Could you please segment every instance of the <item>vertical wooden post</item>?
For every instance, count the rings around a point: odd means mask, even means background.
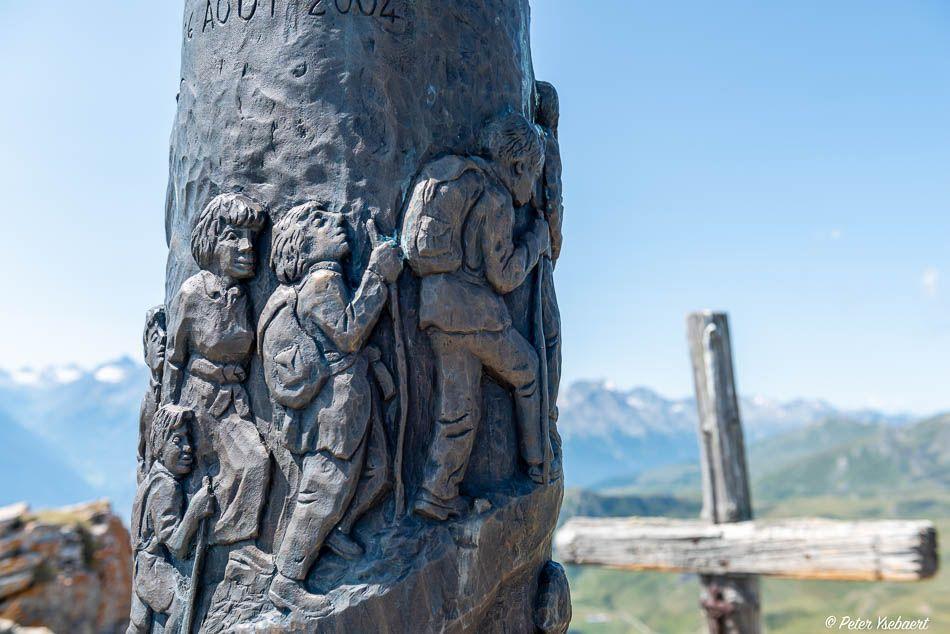
[[[713,523],[728,523],[752,520],[752,509],[743,435],[736,393],[727,314],[704,311],[688,316],[688,336],[699,418],[699,433],[703,495],[702,518]],[[758,577],[752,575],[700,575],[703,588],[701,602],[711,634],[758,634],[762,631],[759,599],[760,594]]]

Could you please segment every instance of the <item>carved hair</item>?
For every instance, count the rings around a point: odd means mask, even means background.
[[[156,460],[162,449],[172,436],[174,432],[187,426],[194,417],[193,410],[175,405],[166,404],[157,410],[152,420],[148,449],[145,462],[150,465]]]
[[[520,114],[514,113],[509,113],[492,118],[484,128],[481,135],[481,141],[482,151],[491,159],[510,166],[519,160],[531,165],[541,165],[544,157],[544,152],[540,134],[537,127]]]
[[[537,123],[542,126],[550,129],[556,133],[559,121],[559,97],[556,89],[553,84],[543,81],[536,81],[535,83],[537,100],[535,118]]]
[[[143,336],[143,347],[147,357],[148,352],[149,340],[149,335],[154,329],[158,329],[165,333],[166,329],[166,312],[164,304],[152,308],[147,312]]]
[[[227,193],[216,196],[202,211],[192,233],[191,244],[193,257],[201,269],[209,269],[213,261],[215,248],[226,227],[248,228],[254,231],[260,231],[266,220],[263,205],[242,194],[236,193]]]
[[[271,266],[280,282],[284,284],[293,284],[301,278],[312,263],[307,259],[303,249],[309,227],[328,222],[332,213],[316,202],[308,202],[291,209],[274,225],[272,235],[272,244],[270,260]]]

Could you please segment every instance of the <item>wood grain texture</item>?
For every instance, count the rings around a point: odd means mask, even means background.
[[[703,311],[690,314],[687,319],[687,332],[698,411],[698,427],[703,495],[702,519],[715,524],[752,520],[752,506],[743,432],[739,410],[728,320],[726,313]],[[701,575],[702,594],[700,602],[704,610],[710,634],[758,634],[762,631],[760,583],[755,576]]]
[[[937,542],[935,526],[929,521],[839,521],[820,519],[800,519],[764,522],[754,521],[715,525],[700,521],[642,518],[598,519],[574,518],[558,532],[556,541],[559,558],[566,563],[600,565],[631,570],[648,570],[718,575],[727,574],[752,574],[790,578],[877,581],[916,581],[932,577],[938,568]]]
[[[743,434],[735,385],[728,317],[725,313],[697,312],[689,315],[687,322],[689,348],[693,371],[699,423],[698,433],[701,451],[701,468],[704,500],[702,518],[714,523],[742,521],[753,519]]]

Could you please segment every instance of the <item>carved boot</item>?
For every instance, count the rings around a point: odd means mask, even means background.
[[[271,584],[268,595],[276,607],[291,611],[300,611],[312,615],[322,615],[332,610],[332,605],[327,596],[308,592],[301,581],[293,580],[277,572]]]
[[[349,560],[355,560],[361,558],[364,553],[364,548],[349,535],[337,528],[333,530],[331,534],[326,541],[326,546],[333,552],[343,558]]]
[[[468,511],[468,504],[460,495],[450,500],[441,500],[424,489],[422,489],[419,493],[413,507],[415,513],[424,517],[438,521],[444,521],[452,517],[461,515]]]

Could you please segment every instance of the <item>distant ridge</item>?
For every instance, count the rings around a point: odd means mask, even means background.
[[[147,386],[148,374],[144,364],[126,357],[88,369],[70,365],[39,369],[0,370],[0,415],[17,425],[21,432],[39,437],[44,445],[57,452],[58,459],[72,478],[98,496],[111,498],[119,514],[128,514],[134,494],[135,454],[139,402]],[[559,428],[564,439],[566,485],[594,487],[628,486],[638,473],[654,478],[660,473],[662,486],[669,486],[671,474],[687,477],[682,468],[697,461],[696,414],[693,399],[669,399],[648,388],[618,389],[603,381],[579,381],[561,390]],[[838,409],[824,401],[802,399],[786,402],[756,397],[742,400],[743,421],[751,442],[770,438],[830,418],[846,418],[855,422],[900,426],[913,419],[909,415],[890,415],[871,410],[853,412]],[[15,475],[0,462],[0,478],[12,486],[20,486]],[[80,502],[85,497],[54,502],[58,503]]]
[[[79,500],[90,500],[97,497],[93,488],[77,473],[65,464],[64,456],[58,448],[38,437],[12,420],[0,411],[0,507],[20,502],[28,502],[35,508],[47,508],[75,502]]]
[[[570,385],[559,400],[560,416],[558,426],[564,441],[567,485],[588,487],[609,486],[614,482],[660,466],[698,461],[698,446],[696,437],[697,417],[695,401],[691,398],[673,399],[667,398],[648,388],[619,389],[604,381],[579,381]],[[910,414],[889,414],[873,410],[841,410],[822,400],[799,399],[783,402],[761,397],[742,398],[740,407],[748,441],[754,442],[831,418],[842,418],[861,423],[901,426],[915,419]]]
[[[145,366],[126,357],[88,369],[70,365],[34,370],[0,371],[0,413],[44,445],[55,449],[64,469],[72,475],[60,479],[73,481],[88,491],[53,501],[55,505],[81,502],[97,497],[112,499],[118,514],[128,516],[134,498],[138,408],[148,380]],[[0,479],[9,487],[21,487],[20,483],[0,463]],[[20,496],[36,507],[41,503],[27,496]],[[64,491],[71,491],[64,482]]]

